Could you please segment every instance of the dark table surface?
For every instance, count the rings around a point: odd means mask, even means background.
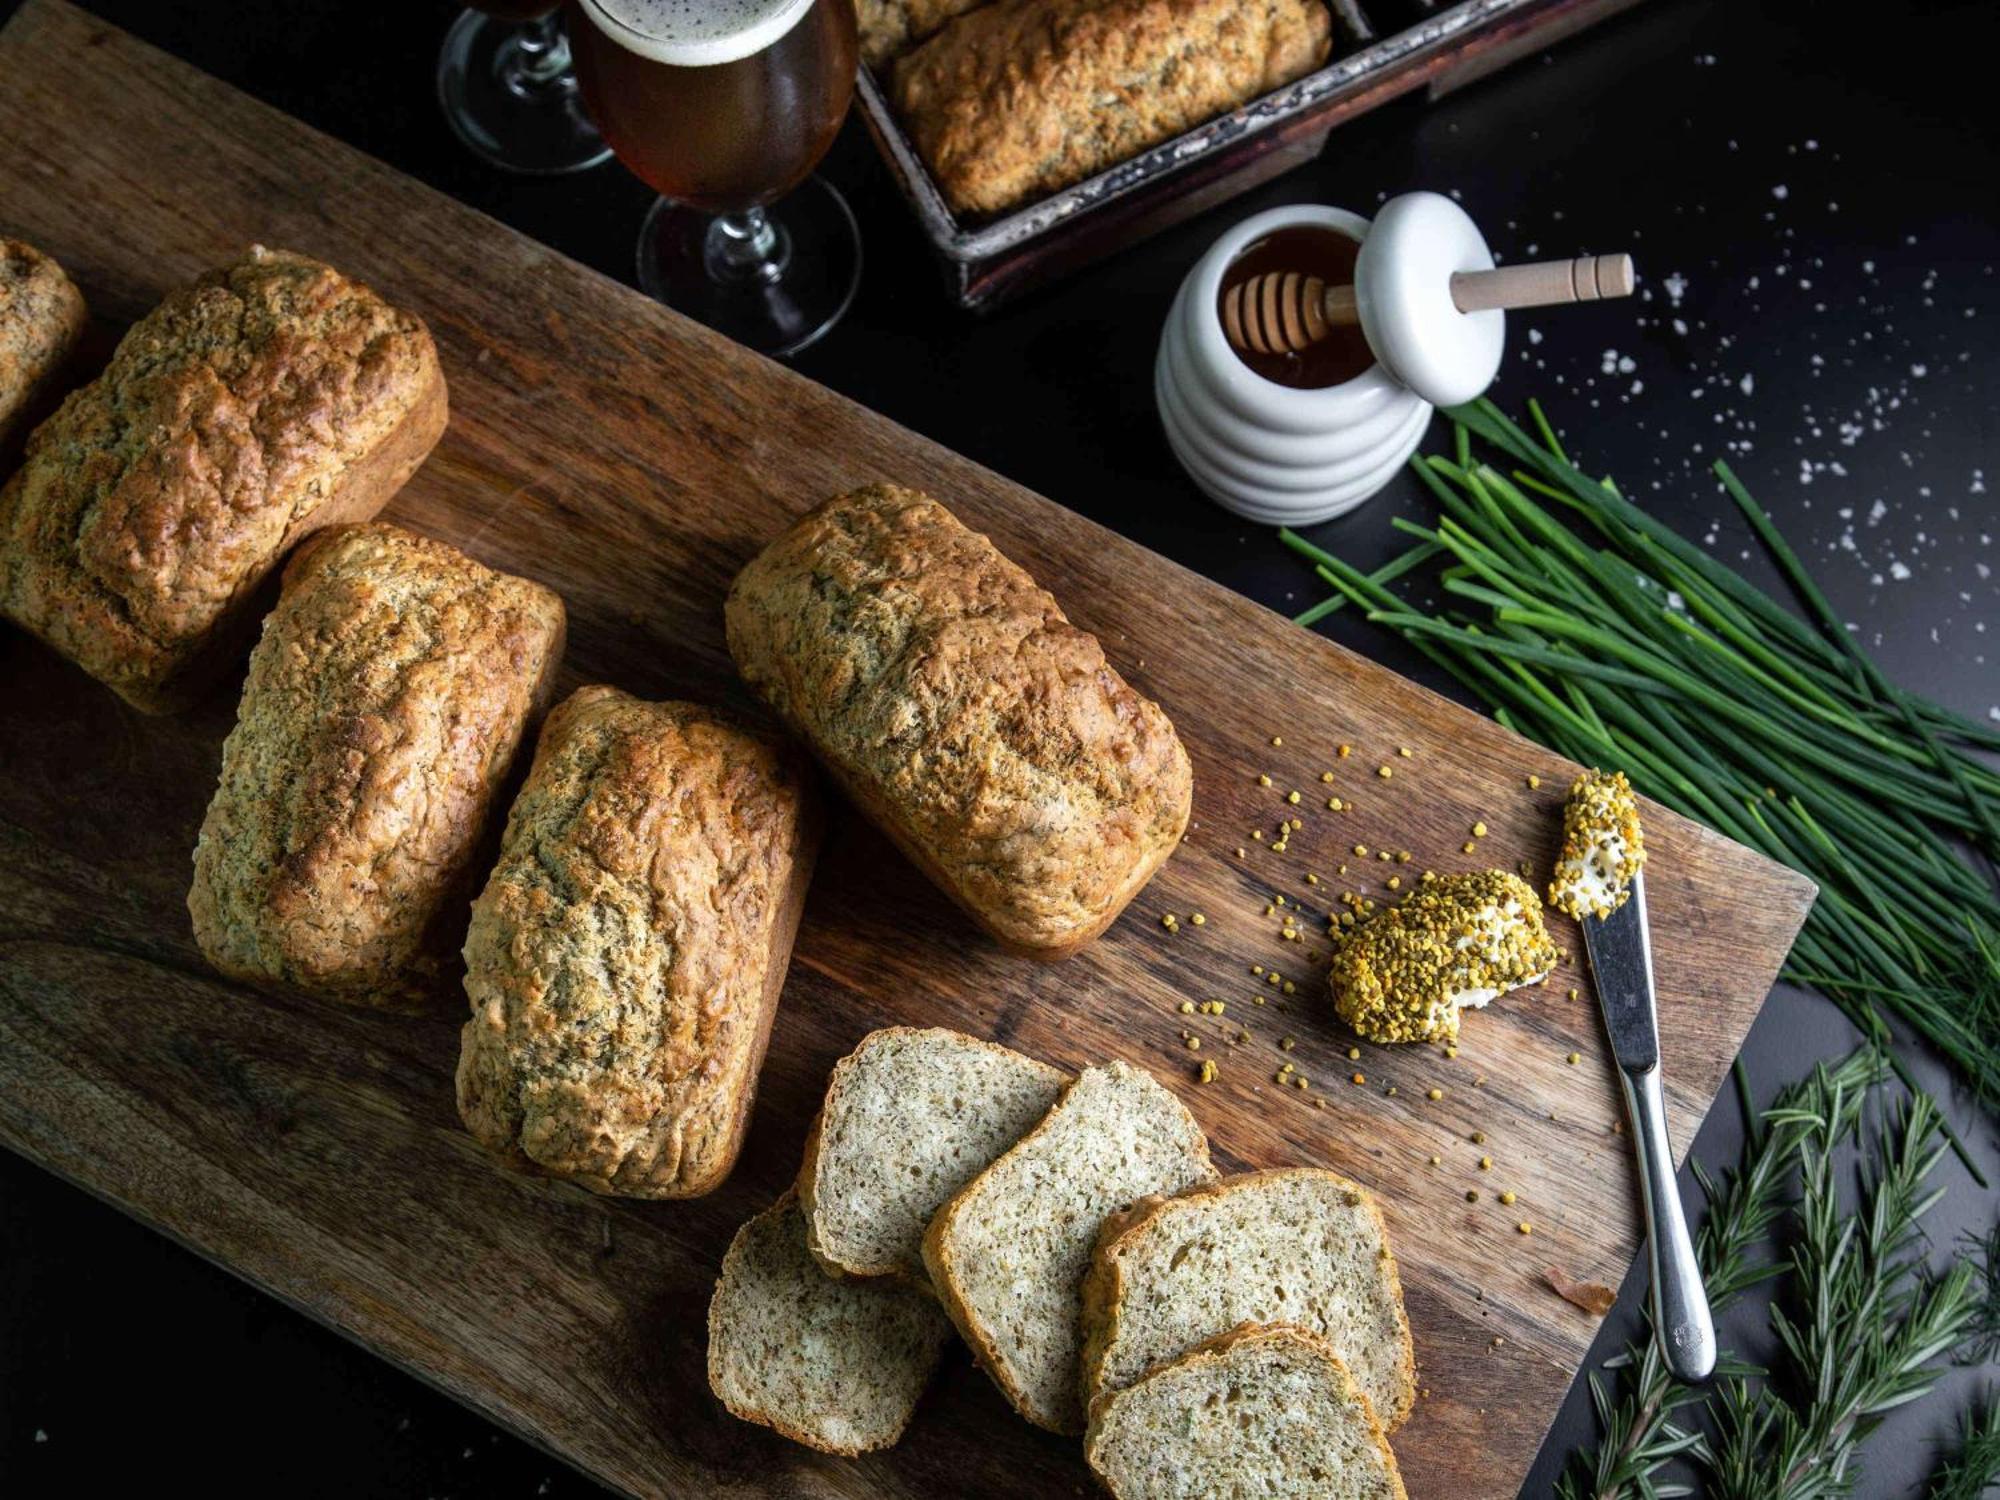
[[[1771,581],[1706,464],[1724,454],[1775,515],[1843,613],[1892,674],[1976,718],[2000,720],[2000,521],[1988,494],[2000,416],[2000,167],[1991,71],[2000,13],[1985,3],[1854,9],[1685,2],[1651,4],[1441,102],[1402,101],[1337,131],[1316,163],[981,321],[951,309],[905,206],[853,121],[824,167],[854,202],[866,234],[865,282],[846,322],[796,362],[809,375],[1263,602],[1291,613],[1318,597],[1313,581],[1267,533],[1211,507],[1172,464],[1151,411],[1149,368],[1164,309],[1185,270],[1221,229],[1252,210],[1299,200],[1369,209],[1387,195],[1422,186],[1459,195],[1504,259],[1630,249],[1643,276],[1639,301],[1514,319],[1498,400],[1540,396],[1580,457],[1727,561]],[[334,1335],[13,1156],[0,1152],[0,1494],[96,1494],[143,1477],[229,1495],[596,1495],[597,1486]],[[466,156],[437,116],[431,71],[449,7],[304,0],[90,0],[89,8],[256,95],[614,276],[630,279],[632,237],[649,195],[615,165],[556,181],[504,177]],[[1992,1370],[1955,1369],[1935,1398],[1895,1412],[1867,1447],[1859,1495],[1914,1494]],[[1758,1099],[1856,1041],[1851,1026],[1824,1000],[1780,987],[1749,1037],[1744,1060]],[[1314,538],[1367,568],[1395,550],[1390,519],[1430,508],[1405,479]],[[1941,1259],[1963,1230],[1990,1227],[1996,1202],[1949,1159],[1929,1231]],[[2000,1181],[1993,1122],[1956,1094],[1934,1058],[1911,1048],[1915,1076],[1942,1096],[1991,1178]],[[1587,1389],[1577,1382],[1523,1494],[1546,1495],[1564,1453],[1593,1434]],[[1358,649],[1452,692],[1399,644],[1343,614],[1323,627]],[[1725,1098],[1700,1134],[1694,1155],[1714,1167],[1735,1159],[1742,1121]],[[1600,1359],[1631,1335],[1645,1277],[1632,1274],[1593,1354]],[[1759,1354],[1770,1340],[1754,1299],[1724,1322],[1724,1345]]]

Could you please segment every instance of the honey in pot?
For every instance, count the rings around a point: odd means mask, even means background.
[[[1306,223],[1278,228],[1252,242],[1225,268],[1216,302],[1216,317],[1221,320],[1223,303],[1234,288],[1261,274],[1290,271],[1321,278],[1331,288],[1353,284],[1359,242],[1332,229]],[[1316,389],[1340,384],[1364,373],[1376,360],[1358,324],[1334,327],[1327,336],[1296,353],[1260,353],[1245,347],[1234,351],[1243,364],[1262,377],[1289,388]]]

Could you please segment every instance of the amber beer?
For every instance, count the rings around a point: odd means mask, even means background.
[[[848,108],[857,64],[854,0],[570,0],[570,39],[588,111],[622,163],[666,198],[714,213],[735,213],[771,203],[801,184],[830,145]]]

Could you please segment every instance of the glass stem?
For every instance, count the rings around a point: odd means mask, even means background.
[[[523,96],[539,94],[552,89],[568,89],[574,83],[570,53],[558,10],[552,9],[541,17],[522,23],[501,49],[499,61],[502,82],[510,91]]]
[[[718,214],[711,222],[705,234],[704,258],[710,278],[721,282],[773,284],[782,277],[790,256],[789,239],[781,226],[773,223],[760,206],[739,212]]]

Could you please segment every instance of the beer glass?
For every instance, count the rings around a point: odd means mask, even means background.
[[[859,280],[860,242],[852,213],[833,187],[810,173],[833,141],[852,98],[857,56],[854,0],[568,0],[569,31],[587,109],[622,163],[661,195],[643,223],[638,250],[638,280],[645,292],[748,346],[773,354],[793,353],[820,337],[845,312]]]
[[[439,59],[437,82],[440,105],[456,136],[476,154],[502,169],[532,174],[556,174],[595,166],[612,153],[582,109],[557,0],[483,0],[461,14],[449,31]]]

